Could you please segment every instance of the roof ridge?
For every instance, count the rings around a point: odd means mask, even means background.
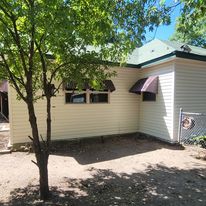
[[[192,48],[195,48],[201,50],[206,51],[206,49],[201,47],[189,44],[185,42],[176,41],[170,40],[161,40],[162,42],[168,45],[168,43],[171,44],[179,44],[180,45],[181,43],[181,46],[186,44],[187,45]],[[175,49],[175,48],[173,45],[172,47]],[[171,46],[170,44],[169,46]]]

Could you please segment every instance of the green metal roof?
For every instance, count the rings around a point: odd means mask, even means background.
[[[170,46],[176,50],[177,51],[182,51],[181,46],[185,43],[171,41],[163,40],[159,40],[161,41],[169,46]],[[191,52],[189,53],[200,55],[206,55],[206,49],[200,47],[189,45],[187,45],[191,48]]]
[[[139,48],[135,49],[128,57],[127,63],[133,65],[137,65],[138,68],[144,66],[142,65],[147,65],[161,60],[162,61],[169,58],[176,56],[177,57],[189,59],[193,59],[202,61],[206,61],[206,49],[205,49],[198,47],[189,45],[185,46],[189,48],[189,52],[185,51],[181,47],[187,44],[177,42],[167,41],[163,40],[155,39]]]

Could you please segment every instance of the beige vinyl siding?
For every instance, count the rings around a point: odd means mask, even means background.
[[[140,104],[139,131],[163,139],[167,141],[173,141],[173,106],[174,95],[173,91],[174,87],[174,65],[172,61],[168,63],[164,63],[157,66],[148,67],[148,68],[141,69],[141,75],[140,73],[141,78],[152,76],[158,76],[159,79],[158,84],[158,93],[156,96],[156,101],[148,102],[142,101],[142,96],[140,100]]]
[[[181,109],[182,107],[185,112],[191,112],[206,113],[206,62],[191,60],[177,59],[175,65],[175,91],[174,106],[175,104],[174,111],[174,137],[177,141],[178,135],[178,131],[179,113],[180,107]]]
[[[128,92],[131,86],[137,81],[139,72],[138,69],[126,68],[116,68],[117,76],[112,79],[117,90],[111,93],[110,94],[110,103],[108,104],[103,103],[91,104],[65,104],[65,96],[63,91],[61,90],[59,94],[52,99],[52,140],[77,138],[97,136],[106,135],[127,133],[138,132],[139,96]],[[16,100],[16,93],[12,89],[9,96],[12,134],[12,143],[14,144],[28,141],[28,135],[31,135],[31,131],[28,119],[26,104],[21,101]],[[35,107],[37,112],[37,116],[40,134],[44,137],[46,128],[46,117],[45,110],[46,108],[44,100],[39,100]]]

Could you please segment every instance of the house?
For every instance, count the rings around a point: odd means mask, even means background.
[[[62,88],[57,96],[52,99],[52,139],[56,140],[80,138],[139,132],[151,135],[168,142],[174,143],[178,141],[178,122],[180,108],[184,108],[184,110],[194,112],[206,112],[206,50],[196,47],[173,42],[157,40],[156,39],[137,49],[128,57],[127,65],[121,69],[120,67],[110,68],[117,71],[117,76],[110,81],[105,81],[105,91],[95,91],[91,90],[87,87],[80,93],[73,93],[69,84]],[[9,98],[9,113],[11,140],[12,144],[27,142],[29,141],[28,136],[31,132],[28,117],[26,105],[21,101],[17,101],[15,91],[9,86],[8,96]],[[41,100],[35,105],[37,113],[40,134],[45,135],[46,119],[46,115],[45,110],[46,106],[44,100]]]

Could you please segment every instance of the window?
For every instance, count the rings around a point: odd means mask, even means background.
[[[65,102],[68,103],[76,104],[81,103],[109,103],[109,98],[110,92],[106,91],[105,92],[99,91],[93,91],[87,90],[82,92],[74,91],[65,91]]]
[[[86,103],[86,93],[69,92],[68,92],[66,92],[65,95],[65,102],[68,103]]]
[[[93,89],[95,88],[90,87],[88,83],[85,83],[83,86],[83,91],[79,92],[81,91],[77,90],[76,84],[74,84],[74,82],[65,83],[64,85],[65,97],[65,102],[73,104],[74,103],[88,103],[86,104],[92,103],[90,104],[99,103],[109,103],[110,101],[110,93],[114,91],[115,91],[115,87],[112,81],[110,80],[106,80],[104,81],[103,82],[103,86],[101,91],[97,91]]]
[[[90,103],[108,103],[108,93],[90,93]]]
[[[142,101],[156,101],[156,94],[148,92],[143,92],[142,95]]]

